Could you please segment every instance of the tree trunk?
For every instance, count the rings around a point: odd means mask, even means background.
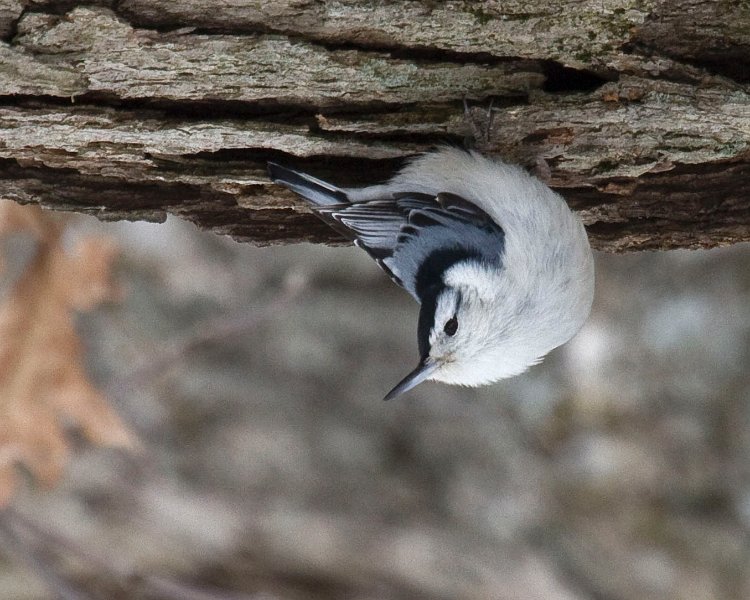
[[[71,0],[0,0],[0,197],[93,214],[104,219],[161,219],[175,213],[204,227],[258,243],[306,241],[341,242],[336,233],[317,221],[290,193],[268,183],[264,164],[271,157],[347,185],[384,179],[407,157],[439,143],[462,143],[468,131],[462,100],[469,99],[472,120],[483,122],[491,98],[495,114],[485,152],[530,166],[547,163],[549,182],[584,216],[594,247],[605,250],[712,246],[750,240],[750,9],[746,3],[723,0],[525,0],[464,2],[331,0],[230,0],[217,4],[203,0],[102,0],[82,6]]]

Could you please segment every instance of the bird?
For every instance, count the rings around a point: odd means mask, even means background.
[[[359,188],[340,187],[275,162],[267,163],[270,179],[305,199],[316,215],[369,254],[397,285],[405,289],[420,305],[417,327],[419,364],[384,396],[387,401],[428,380],[474,388],[521,374],[555,348],[570,340],[584,324],[591,310],[594,292],[594,263],[588,237],[580,218],[570,209],[562,197],[524,169],[462,148],[446,146],[415,156],[387,182]]]

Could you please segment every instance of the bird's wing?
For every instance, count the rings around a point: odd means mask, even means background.
[[[268,164],[271,179],[305,198],[320,217],[367,252],[397,285],[404,286],[405,277],[415,277],[415,272],[405,272],[391,259],[400,247],[426,235],[430,228],[444,228],[443,235],[433,238],[455,244],[470,243],[475,251],[489,260],[493,260],[502,253],[503,231],[485,212],[471,202],[454,194],[399,193],[379,199],[351,203],[345,191],[317,178],[273,163]],[[469,234],[457,239],[457,224],[463,225],[462,231],[466,234],[466,225],[472,226]]]
[[[472,225],[485,232],[498,235],[498,239],[502,240],[503,234],[502,228],[485,212],[472,202],[452,193],[441,192],[434,196],[423,194],[411,194],[407,193],[395,195],[396,202],[402,210],[406,211],[408,225],[416,231],[409,229],[400,233],[404,236],[418,234],[420,229],[435,226],[451,227],[459,223]],[[402,237],[401,241],[407,241],[406,237]],[[488,250],[494,253],[494,248]]]
[[[406,206],[395,198],[374,200],[336,206],[322,207],[317,210],[320,214],[345,228],[356,245],[366,251],[389,276],[397,284],[404,287],[403,276],[395,266],[386,264],[387,259],[392,257],[397,247],[403,240],[403,236],[412,234],[409,218],[410,214],[419,210],[426,210],[435,201],[433,196],[418,197],[415,195]]]
[[[418,238],[437,234],[436,238],[455,245],[467,244],[488,262],[495,262],[501,254],[504,236],[502,228],[476,205],[454,194],[440,193],[435,196],[421,193],[397,193],[390,199],[380,199],[343,205],[320,207],[317,212],[350,230],[355,244],[365,250],[391,278],[395,282],[405,288],[405,278],[414,278],[416,273],[399,268],[397,261],[390,260],[398,250]],[[458,234],[460,224],[464,226],[461,231],[466,234],[466,225],[474,235],[462,235]]]

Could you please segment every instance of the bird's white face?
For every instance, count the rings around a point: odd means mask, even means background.
[[[487,305],[473,290],[446,287],[438,298],[433,323],[429,336],[429,349],[426,361],[437,365],[428,379],[459,385],[473,386],[487,383],[492,377],[492,370],[488,371],[480,367],[484,362],[483,357],[503,336]]]
[[[433,300],[424,302],[421,309],[418,336],[421,362],[386,398],[392,398],[405,392],[426,380],[435,380],[453,384],[474,386],[491,381],[492,370],[482,370],[483,356],[496,339],[497,334],[484,302],[473,292],[445,286]]]
[[[464,301],[462,293],[457,289],[446,287],[437,298],[433,320],[427,340],[428,346],[428,355],[430,359],[442,365],[463,360],[470,345],[470,330],[467,326],[471,320],[471,309],[468,301]]]

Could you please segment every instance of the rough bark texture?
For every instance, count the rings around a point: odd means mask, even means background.
[[[0,0],[0,179],[0,196],[55,208],[93,213],[104,219],[159,219],[174,212],[207,228],[262,243],[290,241],[340,241],[288,193],[269,184],[263,165],[273,157],[348,184],[386,178],[406,157],[442,142],[461,143],[468,133],[462,99],[470,99],[473,119],[482,122],[491,97],[497,112],[484,151],[531,166],[543,159],[550,168],[549,180],[584,217],[595,247],[607,250],[708,246],[750,240],[750,203],[746,191],[750,177],[750,8],[744,3],[715,0],[562,0],[454,2],[277,1],[229,0],[218,5],[200,0],[127,0],[81,4],[71,1]]]

